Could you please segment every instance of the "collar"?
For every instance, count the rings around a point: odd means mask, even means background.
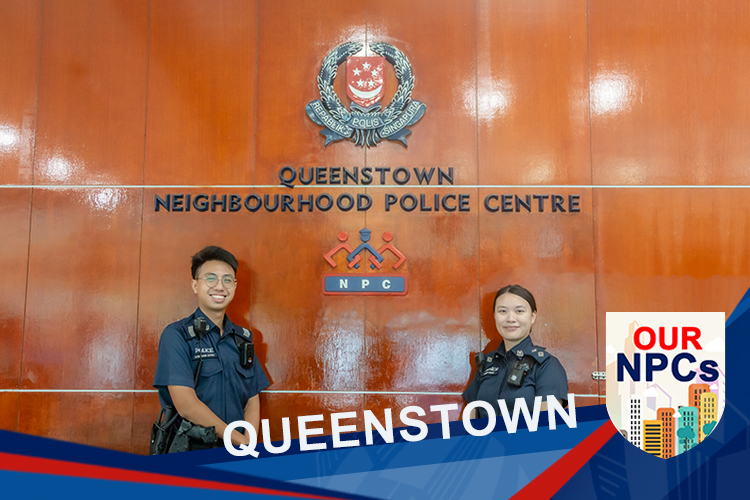
[[[501,343],[500,347],[495,351],[498,357],[505,357],[511,354],[511,353],[519,359],[530,352],[534,347],[534,345],[529,335],[519,343],[511,349],[511,351],[506,353],[504,343]]]
[[[207,323],[208,329],[208,333],[215,329],[216,329],[218,334],[218,326],[209,318],[203,312],[200,308],[197,308],[191,316],[187,318],[187,324],[191,325],[196,317],[201,317],[205,318]],[[235,325],[232,323],[227,314],[224,314],[223,330],[225,334],[235,334]]]

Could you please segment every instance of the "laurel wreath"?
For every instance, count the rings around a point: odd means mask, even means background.
[[[392,100],[382,113],[386,123],[388,123],[397,117],[410,102],[415,80],[410,63],[406,55],[392,45],[382,42],[376,42],[369,45],[372,50],[380,55],[385,57],[388,62],[394,66],[397,79],[399,84],[398,89]]]
[[[333,86],[333,82],[337,74],[338,67],[350,56],[361,50],[362,44],[358,42],[347,42],[331,50],[325,57],[317,80],[322,102],[326,108],[334,118],[341,122],[347,123],[351,120],[353,113],[346,109],[335,92]],[[370,44],[370,48],[377,54],[383,56],[388,62],[394,66],[398,84],[398,89],[388,106],[379,114],[386,124],[397,118],[410,102],[415,80],[410,63],[406,55],[392,45],[382,42],[375,42]],[[365,130],[356,128],[351,138],[352,142],[358,145],[374,146],[382,140],[376,129],[369,129]],[[353,116],[367,116],[367,113],[355,112]]]
[[[333,82],[336,76],[338,68],[348,57],[360,51],[363,45],[358,42],[347,42],[331,50],[325,57],[317,80],[322,102],[329,111],[333,117],[342,122],[348,122],[351,117],[350,112],[344,107],[333,88]]]

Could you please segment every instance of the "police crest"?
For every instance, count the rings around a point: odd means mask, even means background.
[[[320,132],[326,137],[325,146],[335,141],[349,139],[357,145],[370,147],[375,146],[383,139],[398,141],[407,146],[406,136],[412,132],[405,127],[415,124],[426,112],[426,104],[411,99],[415,80],[409,60],[402,52],[390,44],[379,42],[369,44],[370,49],[378,56],[353,56],[362,49],[363,44],[358,42],[347,42],[331,50],[324,59],[317,80],[321,98],[307,104],[306,111],[311,120],[325,128]],[[391,102],[381,111],[380,100],[385,92],[385,61],[393,65],[398,83],[398,88]],[[340,65],[346,61],[347,65],[346,86],[348,95],[352,102],[349,110],[344,106],[333,88],[333,83]]]

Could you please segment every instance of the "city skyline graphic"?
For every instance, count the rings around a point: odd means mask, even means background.
[[[725,314],[720,312],[660,313],[656,312],[636,313],[608,313],[606,320],[606,372],[607,408],[611,419],[619,431],[630,443],[647,453],[666,459],[692,449],[708,436],[723,414],[725,399],[725,355],[724,332]]]

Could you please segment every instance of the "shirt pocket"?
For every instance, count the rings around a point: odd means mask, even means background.
[[[204,359],[200,374],[201,379],[206,378],[213,377],[222,372],[223,368],[219,360],[214,358],[215,359]]]
[[[249,368],[245,368],[240,365],[239,363],[235,363],[235,367],[237,371],[241,376],[242,378],[246,379],[250,379],[254,378],[255,374],[254,366]]]

